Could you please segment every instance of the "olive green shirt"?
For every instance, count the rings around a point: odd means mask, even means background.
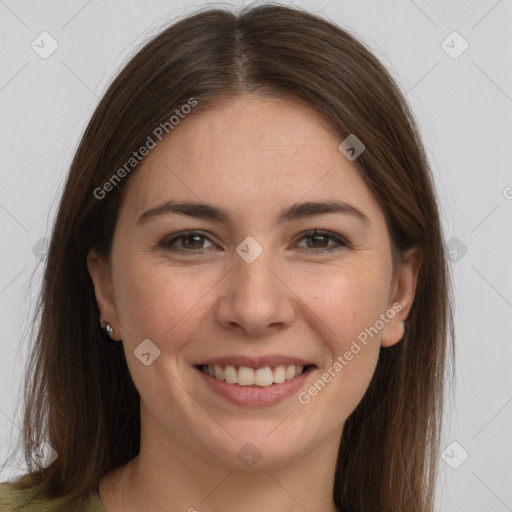
[[[67,498],[63,497],[52,499],[42,496],[39,488],[34,485],[33,477],[30,475],[25,475],[12,482],[6,482],[0,483],[0,512],[49,512],[107,512],[102,503],[97,491],[90,493],[88,497],[84,498],[81,502],[71,501]],[[14,489],[12,484],[16,484],[20,488]]]

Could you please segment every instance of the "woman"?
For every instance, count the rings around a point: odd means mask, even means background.
[[[263,4],[236,14],[217,9],[200,12],[170,26],[139,51],[116,78],[94,113],[75,155],[55,223],[39,308],[40,324],[25,391],[24,449],[29,471],[20,482],[4,483],[0,497],[1,510],[168,511],[432,511],[433,507],[447,347],[453,329],[444,246],[432,180],[415,124],[401,93],[382,65],[347,32],[318,17],[298,9]]]

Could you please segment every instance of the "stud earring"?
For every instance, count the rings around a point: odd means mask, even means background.
[[[114,330],[110,323],[107,322],[105,328],[106,333],[109,338],[110,338],[114,331]]]

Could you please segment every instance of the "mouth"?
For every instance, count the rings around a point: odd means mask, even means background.
[[[218,381],[242,387],[265,388],[278,385],[297,378],[304,374],[314,370],[316,366],[312,364],[305,365],[295,364],[268,366],[256,368],[245,366],[229,365],[207,364],[200,364],[194,366],[204,374],[209,376]]]

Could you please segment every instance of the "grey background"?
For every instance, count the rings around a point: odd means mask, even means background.
[[[456,357],[457,384],[447,406],[438,500],[440,512],[512,511],[512,407],[510,321],[512,312],[511,233],[512,195],[512,64],[512,2],[504,0],[429,2],[424,0],[376,1],[296,1],[292,2],[324,15],[354,32],[371,47],[398,80],[420,123],[441,203],[446,240],[451,242],[456,303],[457,352]],[[0,215],[1,238],[0,263],[0,316],[2,356],[0,360],[0,463],[16,443],[21,417],[18,395],[26,359],[26,339],[34,300],[39,286],[45,245],[66,172],[82,131],[99,98],[128,55],[176,16],[188,13],[205,4],[173,1],[28,1],[0,0],[0,106],[1,110]],[[30,46],[44,30],[50,33],[60,46],[51,56],[44,60]],[[0,482],[24,472],[22,458],[0,472]],[[458,32],[470,47],[454,59],[465,43],[453,33]]]

